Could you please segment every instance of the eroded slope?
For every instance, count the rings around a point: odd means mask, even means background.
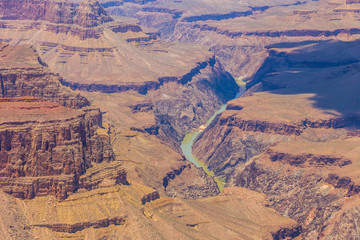
[[[331,238],[335,236],[350,237],[356,236],[357,226],[344,219],[349,208],[356,212],[358,171],[358,113],[360,108],[357,94],[359,70],[358,65],[359,60],[356,54],[358,47],[357,42],[328,42],[308,42],[288,44],[278,44],[270,47],[270,56],[248,84],[250,88],[241,98],[231,101],[226,110],[212,126],[208,128],[195,144],[195,154],[209,165],[210,169],[227,180],[229,186],[241,186],[267,194],[272,205],[282,214],[298,221],[303,226],[305,238]],[[336,55],[340,50],[344,54],[340,56]]]

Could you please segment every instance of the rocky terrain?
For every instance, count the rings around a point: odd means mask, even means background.
[[[73,93],[66,88],[62,86],[60,82],[62,78],[48,70],[46,66],[39,58],[33,48],[16,47],[12,47],[7,44],[0,44],[1,52],[1,58],[0,67],[1,71],[0,75],[1,91],[1,97],[5,98],[27,96],[40,97],[49,101],[56,102],[66,107],[75,108],[80,108],[91,105],[88,100],[78,94]]]
[[[359,22],[360,4],[356,1],[237,1],[233,0],[217,1],[163,0],[83,1],[41,0],[15,1],[0,1],[0,60],[0,190],[0,234],[10,239],[339,239],[356,239],[358,235],[358,220],[360,183],[358,175],[359,107],[357,94],[359,73]],[[197,129],[205,129],[207,120],[226,102],[228,107],[197,138],[193,147],[193,154],[226,185],[223,193],[209,173],[187,161],[181,152],[180,144],[186,134]],[[232,100],[239,91],[238,83],[246,81],[247,90],[240,98]]]
[[[194,146],[194,153],[218,175],[227,180],[227,186],[241,186],[266,194],[272,206],[282,214],[298,221],[304,230],[304,239],[356,238],[358,229],[356,225],[357,217],[352,214],[354,222],[349,222],[347,210],[356,212],[358,193],[358,146],[359,106],[356,92],[359,74],[358,42],[325,41],[323,42],[307,42],[288,44],[276,44],[268,47],[269,57],[247,85],[249,89],[241,98],[232,101],[228,104],[227,109],[198,139]],[[338,50],[342,52],[341,56],[337,55]]]
[[[108,143],[111,136],[111,128],[106,122],[107,129],[96,129],[102,127],[102,115],[99,110],[93,110],[87,107],[90,103],[88,99],[60,85],[62,78],[50,72],[36,54],[32,48],[4,44],[2,50],[3,61],[2,79],[1,83],[4,100],[4,113],[9,110],[12,100],[16,102],[13,108],[14,114],[4,115],[4,132],[1,149],[6,152],[3,155],[4,169],[10,168],[3,176],[33,177],[55,175],[64,176],[67,191],[75,192],[79,187],[93,189],[92,184],[99,185],[98,181],[80,177],[92,163],[108,162],[114,160],[113,151]],[[178,195],[194,198],[201,196],[211,196],[218,193],[217,187],[213,180],[197,169],[190,166],[181,155],[169,148],[168,151],[173,158],[166,156],[160,160],[169,162],[160,170],[155,168],[157,176],[149,174],[150,181],[147,177],[142,177],[142,181],[158,190],[173,196]],[[132,135],[142,135],[153,138],[162,138],[159,134],[160,127],[153,110],[147,112],[139,108],[140,119],[144,117],[144,111],[148,116],[141,120],[149,126],[137,126],[131,122],[123,123],[116,127],[117,131],[121,129],[132,131]],[[140,105],[134,105],[132,94],[125,106],[126,110],[119,108],[124,114],[133,114],[137,106],[141,106],[141,102],[146,101],[147,96],[139,94]],[[58,105],[35,98],[21,98],[16,101],[12,99],[23,96],[29,96],[40,97],[46,100],[60,103],[65,107],[79,108],[84,107],[88,108],[76,112],[68,110]],[[194,182],[188,186],[178,187],[171,183],[174,178],[178,181],[182,182],[186,181],[186,176],[192,176]],[[31,193],[22,193],[20,189],[19,197],[30,198],[36,195],[32,190],[25,190]],[[48,183],[46,177],[42,183],[44,187],[56,189],[57,180],[53,180],[55,185]],[[31,169],[33,165],[37,166],[38,163],[32,163],[33,158],[43,163],[41,169]],[[56,158],[69,158],[69,162],[60,164],[52,159]],[[8,131],[20,123],[25,127],[17,132]],[[54,124],[56,119],[63,117],[64,113],[68,114],[68,118],[62,119],[56,127]],[[13,159],[15,167],[5,164]],[[52,192],[52,190],[39,190],[36,186],[34,191]],[[75,145],[73,151],[64,146]],[[117,181],[124,182],[127,178],[121,177]],[[11,147],[13,138],[17,147]],[[158,140],[155,146],[165,144]],[[29,129],[33,126],[37,127],[33,132]],[[54,112],[59,112],[58,116],[52,116]],[[192,188],[194,192],[189,193],[188,188]],[[153,123],[149,122],[148,119],[154,119]],[[34,184],[27,184],[31,189]],[[34,114],[33,121],[28,122]],[[222,97],[222,101],[226,101],[226,97]],[[167,138],[166,134],[162,134],[163,138]],[[4,187],[8,180],[4,179]],[[40,180],[32,179],[31,181],[37,182]],[[42,131],[48,132],[43,136]],[[98,137],[97,131],[101,131]],[[65,169],[53,169],[61,167]],[[11,186],[9,192],[13,192]],[[22,116],[24,110],[26,115]],[[113,134],[118,135],[119,131]],[[38,112],[38,108],[43,110]],[[116,169],[115,174],[119,174]],[[16,161],[20,158],[21,162]],[[103,109],[108,110],[105,106]]]
[[[94,188],[96,184],[88,183],[90,179],[80,178],[93,163],[108,162],[114,160],[114,155],[110,146],[95,134],[97,127],[101,126],[101,114],[99,110],[85,112],[78,110],[67,109],[58,104],[49,102],[36,98],[24,97],[20,98],[1,98],[1,131],[0,135],[1,187],[5,192],[19,198],[30,199],[38,196],[51,194],[63,200],[68,196],[68,192],[74,192],[81,188]],[[122,170],[114,176],[121,184],[126,184],[126,172]]]
[[[17,7],[20,2],[6,3],[3,9],[1,39],[11,45],[30,44],[36,49],[44,63],[48,65],[51,70],[58,73],[62,76],[61,83],[74,90],[109,93],[135,92],[147,96],[145,102],[152,102],[157,122],[155,129],[161,129],[161,134],[170,139],[176,147],[186,133],[204,123],[222,104],[236,96],[238,88],[232,76],[227,73],[214,55],[204,48],[189,44],[171,43],[156,39],[156,34],[143,31],[139,25],[112,20],[96,0],[91,1],[82,1],[79,6],[68,1],[41,1],[44,10],[34,9],[30,7],[18,14],[10,9]],[[56,14],[62,17],[54,20]],[[35,10],[42,13],[34,14]],[[179,100],[185,98],[189,100]]]
[[[101,1],[112,16],[130,22],[137,22],[142,25],[159,29],[162,37],[170,40],[197,44],[210,47],[211,51],[216,54],[227,71],[237,78],[247,81],[256,72],[268,55],[266,45],[277,43],[298,41],[336,39],[349,41],[347,40],[358,39],[360,26],[358,22],[360,5],[355,1],[275,1],[238,1],[230,0],[222,1],[220,5],[215,1],[207,1],[203,0],[194,2],[189,0],[179,1],[165,1],[161,0],[146,2],[124,2],[120,5],[114,6],[106,5],[107,0]]]
[[[102,114],[99,109],[83,109],[91,104],[87,99],[69,90],[61,85],[59,76],[50,72],[32,48],[2,44],[1,49],[1,82],[2,98],[0,98],[1,124],[0,142],[1,176],[1,186],[4,191],[18,198],[29,199],[43,195],[54,195],[61,200],[67,198],[68,194],[76,191],[80,188],[90,189],[96,187],[99,183],[83,176],[87,169],[98,163],[114,161],[115,157],[112,149],[107,140],[97,134],[97,129],[102,127]],[[127,183],[125,169],[114,170],[114,179],[118,182],[123,184]]]
[[[158,39],[158,33],[133,23],[122,22],[109,16],[97,1],[88,0],[75,3],[68,1],[1,1],[1,41],[0,62],[1,86],[0,111],[0,196],[1,200],[0,235],[11,239],[219,239],[247,238],[266,239],[299,236],[303,231],[297,222],[287,217],[282,216],[268,205],[265,195],[237,187],[226,189],[222,194],[213,178],[187,161],[178,149],[185,134],[201,125],[223,104],[234,97],[239,89],[234,79],[224,68],[215,56],[205,48],[189,44],[171,43]]]

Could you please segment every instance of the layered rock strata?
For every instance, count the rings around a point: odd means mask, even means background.
[[[85,28],[94,27],[113,20],[100,5],[96,0],[87,0],[82,2],[79,7],[75,8],[75,4],[67,1],[47,0],[28,0],[14,1],[4,0],[0,2],[1,10],[0,14],[2,15],[1,19],[8,20],[36,20],[34,21],[43,20],[53,23],[70,24],[75,24]]]
[[[54,195],[61,199],[67,198],[68,194],[75,191],[81,187],[80,178],[93,163],[98,163],[115,160],[111,147],[96,134],[96,130],[101,124],[101,114],[99,110],[90,110],[86,112],[65,108],[60,105],[35,98],[23,97],[25,98],[5,98],[1,100],[1,122],[2,127],[0,144],[1,158],[1,186],[4,191],[16,197],[29,199],[38,196],[50,194]],[[120,183],[126,183],[126,173],[123,171],[118,174],[123,176]]]
[[[0,44],[0,56],[1,60],[0,67],[0,86],[1,90],[0,95],[3,98],[27,96],[39,97],[50,101],[59,103],[65,107],[76,108],[81,108],[90,105],[89,101],[83,97],[70,91],[61,85],[61,77],[49,71],[49,70],[40,59],[32,47],[10,46],[7,44]]]
[[[154,113],[161,130],[169,137],[177,142],[181,142],[185,134],[205,123],[218,108],[227,101],[235,97],[239,89],[231,75],[223,70],[222,66],[213,58],[206,67],[202,69],[196,69],[183,77],[179,82],[185,86],[174,91],[174,86],[170,84],[165,85],[152,95],[155,109]]]
[[[347,1],[345,5],[343,1],[326,2],[302,1],[274,2],[270,3],[245,1],[246,2],[236,2],[228,0],[222,2],[221,7],[216,6],[214,2],[203,1],[195,3],[188,1],[170,3],[161,1],[133,4],[124,3],[120,5],[106,8],[113,15],[118,15],[135,18],[143,25],[158,29],[162,37],[174,41],[178,41],[209,46],[212,52],[216,54],[229,72],[240,79],[248,80],[258,69],[266,58],[266,46],[272,43],[332,39],[358,39],[360,26],[357,21],[353,21],[360,10],[355,1]]]
[[[357,212],[358,207],[359,179],[357,174],[359,163],[358,143],[359,111],[358,96],[355,91],[358,87],[359,68],[358,64],[359,58],[354,54],[358,48],[357,41],[349,42],[328,41],[324,42],[287,45],[287,43],[276,45],[277,49],[270,48],[270,56],[248,84],[249,89],[244,96],[229,103],[226,111],[200,135],[194,146],[194,154],[207,164],[217,175],[227,180],[227,185],[245,187],[267,195],[272,206],[283,215],[293,218],[302,226],[304,239],[331,238],[335,236],[355,238],[358,227],[348,221],[349,211]],[[340,48],[344,55],[336,56]],[[355,213],[354,218],[358,218]]]
[[[138,25],[117,22],[113,21],[109,22],[105,21],[97,26],[90,26],[86,28],[75,23],[57,23],[42,19],[34,21],[4,19],[3,29],[0,33],[12,37],[11,44],[17,44],[27,42],[33,44],[39,53],[43,62],[62,76],[61,83],[74,89],[88,92],[87,97],[94,103],[99,103],[98,94],[102,95],[102,99],[115,96],[116,100],[110,102],[115,104],[122,103],[129,99],[129,104],[118,112],[118,105],[108,109],[110,101],[96,106],[108,113],[107,121],[112,123],[117,122],[116,126],[111,125],[115,135],[119,135],[119,131],[132,131],[131,135],[149,138],[157,143],[156,148],[162,147],[166,144],[179,151],[180,142],[186,133],[204,123],[219,106],[235,96],[238,88],[234,80],[223,68],[214,56],[205,49],[197,46],[167,43],[160,41],[149,42],[145,41],[129,43],[128,39],[136,39],[144,37],[153,37],[145,34]],[[186,164],[181,156],[169,149],[171,156],[161,157],[157,156],[152,160],[143,159],[145,167],[141,177],[137,178],[138,172],[134,173],[135,179],[157,190],[161,194],[194,199],[207,196],[213,196],[220,193],[214,181],[198,169],[189,167],[169,182],[168,186],[164,186],[163,180],[170,173],[179,169]],[[91,190],[102,184],[102,180],[90,178],[86,180],[85,175],[80,176],[79,187]],[[86,8],[95,16],[101,17],[102,10],[91,7],[91,1],[84,1],[79,8]],[[140,98],[151,104],[147,107],[137,106],[133,107],[132,98]],[[130,142],[128,137],[118,139],[112,141],[113,146],[124,142]],[[85,29],[87,34],[73,36],[74,29]],[[30,91],[24,91],[24,95],[31,95],[45,98],[51,101],[56,99],[48,99],[45,94],[39,96]],[[140,119],[139,123],[146,122],[147,114],[151,120],[143,125],[131,122],[131,118]],[[20,35],[7,34],[21,29],[25,31]],[[6,89],[16,88],[17,80],[13,86],[9,85]],[[130,156],[130,161],[138,161],[136,157]],[[133,166],[126,166],[132,174]],[[167,112],[167,108],[173,104],[171,111]],[[119,156],[125,156],[124,152],[120,150]],[[105,131],[101,134],[105,136],[110,133]],[[140,154],[152,155],[146,151]],[[134,107],[134,112],[127,112]],[[135,117],[135,112],[142,117]],[[176,184],[183,184],[180,189]],[[117,121],[118,116],[124,117]],[[30,69],[25,69],[23,75]],[[128,149],[133,152],[133,146]],[[194,181],[187,180],[194,177]],[[189,97],[193,100],[184,100]],[[87,19],[90,24],[92,19]]]
[[[155,35],[146,35],[138,25],[122,23],[113,21],[108,22],[103,8],[95,1],[83,1],[75,11],[74,23],[53,22],[40,18],[38,22],[25,21],[26,16],[19,17],[20,21],[4,20],[3,29],[0,33],[11,37],[10,44],[20,44],[25,42],[33,44],[38,51],[43,61],[48,65],[50,69],[62,75],[61,83],[74,90],[109,93],[135,92],[148,95],[154,106],[154,113],[157,119],[156,126],[147,127],[142,131],[160,135],[164,138],[171,140],[176,149],[186,133],[202,124],[223,104],[234,97],[238,90],[236,83],[232,76],[226,72],[219,62],[208,50],[194,45],[169,43],[155,40]],[[87,31],[79,38],[72,36],[76,28],[83,28]],[[11,32],[24,31],[24,34],[12,34]],[[80,24],[78,15],[82,17],[84,24]],[[132,125],[129,129],[140,129]],[[31,95],[38,96],[33,93],[25,93]],[[96,20],[96,24],[92,22]]]

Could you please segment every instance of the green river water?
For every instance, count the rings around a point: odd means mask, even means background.
[[[222,192],[224,188],[226,182],[222,179],[218,177],[215,176],[214,172],[210,171],[205,163],[199,161],[197,157],[192,153],[192,149],[194,142],[197,137],[204,130],[196,130],[185,135],[185,136],[182,142],[181,147],[183,153],[187,160],[194,164],[196,167],[201,168],[205,171],[205,173],[213,178],[217,184],[219,188],[220,192]],[[218,114],[220,114],[226,110],[227,104],[225,104],[216,112],[212,116],[207,122],[206,127],[210,125],[210,124],[215,118]],[[243,93],[245,89],[245,85],[240,85],[240,91],[235,98],[238,98]]]

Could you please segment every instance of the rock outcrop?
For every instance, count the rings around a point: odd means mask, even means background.
[[[114,21],[113,20],[113,19],[107,15],[107,14],[104,8],[95,0],[83,0],[80,5],[76,10],[75,16],[74,19],[74,24],[76,24],[82,27],[87,27],[85,28],[98,26],[106,22]]]
[[[163,184],[165,189],[168,196],[173,198],[196,199],[207,197],[217,196],[221,192],[213,179],[200,169],[195,169],[189,164],[187,164],[182,166],[178,169],[169,172],[163,180]]]
[[[67,1],[47,0],[21,0],[19,1],[5,0],[0,1],[1,10],[0,14],[2,19],[7,20],[36,20],[34,21],[42,20],[59,24],[75,24],[86,28],[98,26],[106,22],[113,21],[112,17],[109,17],[103,7],[95,0],[86,0],[81,3],[79,7],[75,8],[75,4]]]
[[[360,32],[360,26],[357,21],[351,20],[360,12],[355,0],[349,0],[345,3],[340,1],[330,3],[326,2],[314,5],[312,1],[290,1],[286,3],[271,2],[273,3],[256,2],[248,3],[227,1],[222,3],[222,7],[218,9],[215,2],[204,2],[190,6],[185,1],[170,5],[162,1],[134,4],[127,3],[107,8],[112,15],[118,15],[137,18],[142,25],[158,29],[162,37],[170,40],[191,43],[195,43],[206,46],[210,46],[211,51],[216,54],[226,69],[233,75],[247,81],[258,69],[267,56],[265,46],[273,43],[321,40],[350,38],[357,39]]]
[[[280,48],[276,50],[270,47],[270,56],[248,84],[248,94],[230,102],[226,111],[199,136],[194,146],[194,154],[219,176],[227,180],[227,186],[240,186],[266,194],[270,201],[270,205],[283,215],[296,220],[301,225],[304,239],[321,238],[331,238],[335,236],[343,236],[355,238],[359,228],[347,220],[350,211],[357,212],[359,195],[358,158],[359,151],[357,147],[360,140],[358,133],[359,119],[357,114],[359,110],[358,97],[354,89],[358,88],[359,69],[358,65],[359,57],[354,54],[358,48],[358,42],[343,42],[331,41],[309,46],[305,42],[303,46],[282,44],[276,46]],[[345,53],[340,56],[336,54],[340,49]],[[293,231],[285,230],[276,234],[281,234]]]
[[[29,199],[38,196],[52,194],[63,200],[70,193],[75,191],[81,186],[79,179],[93,163],[109,162],[115,159],[111,147],[96,134],[96,129],[101,126],[102,118],[99,110],[89,110],[85,112],[78,110],[71,110],[60,105],[35,98],[24,97],[22,98],[3,98],[0,102],[2,112],[1,117],[0,150],[1,168],[0,172],[1,180],[1,188],[6,192],[16,197]],[[127,177],[123,177],[121,183],[125,183]],[[127,175],[123,170],[120,174]]]
[[[33,48],[20,46],[10,46],[6,44],[0,44],[0,59],[2,60],[0,64],[0,96],[3,98],[29,96],[38,97],[50,101],[59,103],[65,107],[76,108],[80,108],[91,105],[88,100],[78,94],[73,93],[61,85],[61,77],[51,72],[41,60],[36,53]]]
[[[351,160],[343,159],[335,156],[327,155],[302,154],[297,155],[281,153],[282,152],[277,152],[269,149],[266,153],[270,155],[270,160],[274,162],[277,161],[287,164],[300,167],[301,166],[337,166],[341,167],[352,164]]]
[[[103,30],[97,27],[105,23],[114,21],[111,17],[109,17],[103,7],[96,0],[87,0],[82,2],[77,8],[75,4],[67,1],[45,0],[24,0],[20,1],[2,1],[0,4],[2,4],[0,19],[4,20],[1,25],[1,29],[14,28],[10,20],[31,20],[35,21],[27,28],[40,30],[45,28],[47,31],[59,34],[60,33],[64,33],[76,36],[83,40],[91,38],[99,38]]]
[[[225,72],[219,62],[213,58],[207,63],[197,69],[193,69],[190,73],[182,77],[179,82],[185,86],[174,92],[173,87],[165,86],[159,89],[160,97],[156,94],[153,101],[155,109],[154,113],[161,129],[167,137],[171,138],[179,143],[187,133],[205,123],[218,108],[227,101],[235,97],[239,89],[234,79],[229,73]]]
[[[321,236],[329,234],[324,229],[333,222],[337,221],[335,216],[343,207],[342,199],[345,197],[347,192],[340,188],[336,188],[326,183],[326,174],[321,173],[315,169],[309,171],[303,168],[288,169],[285,165],[285,172],[281,167],[277,172],[271,169],[274,168],[265,161],[261,160],[256,160],[252,163],[247,165],[242,172],[236,177],[235,184],[241,186],[260,192],[264,193],[269,197],[272,207],[278,210],[281,214],[286,215],[298,221],[303,229],[305,238],[310,238],[314,236]]]
[[[75,7],[73,3],[66,1],[39,0],[19,0],[15,1],[11,0],[2,0],[0,3],[1,9],[0,11],[1,19],[22,20],[44,20],[55,23],[61,23],[68,24],[73,23],[73,19],[75,15]]]

